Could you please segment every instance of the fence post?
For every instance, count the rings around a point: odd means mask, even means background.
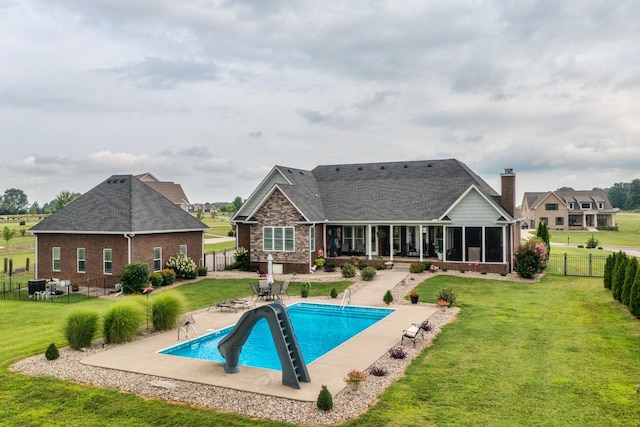
[[[564,256],[564,275],[567,276],[567,254],[565,251]]]
[[[588,261],[589,269],[589,277],[592,277],[592,253],[589,253]]]

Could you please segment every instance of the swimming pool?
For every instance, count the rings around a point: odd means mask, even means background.
[[[341,307],[337,305],[300,302],[287,307],[305,362],[309,364],[374,324],[394,311],[393,309],[351,306]],[[240,365],[279,370],[281,367],[276,348],[266,319],[260,319],[255,325],[242,350],[239,361]],[[220,340],[230,332],[235,325],[204,335],[189,342],[185,342],[157,352],[159,353],[183,357],[215,361],[224,363],[224,359],[220,354],[217,347]]]

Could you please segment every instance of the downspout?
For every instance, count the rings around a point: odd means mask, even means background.
[[[135,235],[134,233],[130,233],[130,234],[125,233],[124,236],[128,241],[128,254],[127,258],[128,262],[129,265],[132,261],[132,244],[131,239],[136,236]]]

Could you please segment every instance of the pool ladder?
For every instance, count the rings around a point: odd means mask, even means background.
[[[189,329],[190,327],[198,338],[199,334],[195,328],[192,324],[191,321],[186,321],[183,326],[181,326],[178,330],[178,336],[177,340],[180,340],[180,331],[183,331],[185,335],[189,340],[190,342],[193,338],[189,335]]]
[[[352,289],[348,288],[343,295],[342,301],[340,306],[341,310],[344,309],[345,305],[347,304],[351,304],[351,290]]]

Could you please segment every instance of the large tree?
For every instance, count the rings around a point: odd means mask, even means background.
[[[236,196],[232,203],[234,207],[235,211],[233,212],[237,212],[241,208],[243,204],[243,200],[238,196]]]
[[[2,199],[2,213],[7,214],[14,214],[25,213],[28,205],[28,199],[26,195],[22,190],[12,188],[7,190],[6,190]]]
[[[634,179],[628,186],[628,191],[625,206],[626,210],[635,210],[640,208],[640,179]]]
[[[77,193],[73,193],[67,190],[62,190],[57,196],[53,203],[53,211],[56,212],[63,208],[65,206],[72,201],[76,199],[80,195]]]
[[[613,207],[618,208],[624,210],[626,206],[627,197],[628,193],[628,188],[629,184],[620,182],[615,184],[606,190],[608,198],[611,203]]]

